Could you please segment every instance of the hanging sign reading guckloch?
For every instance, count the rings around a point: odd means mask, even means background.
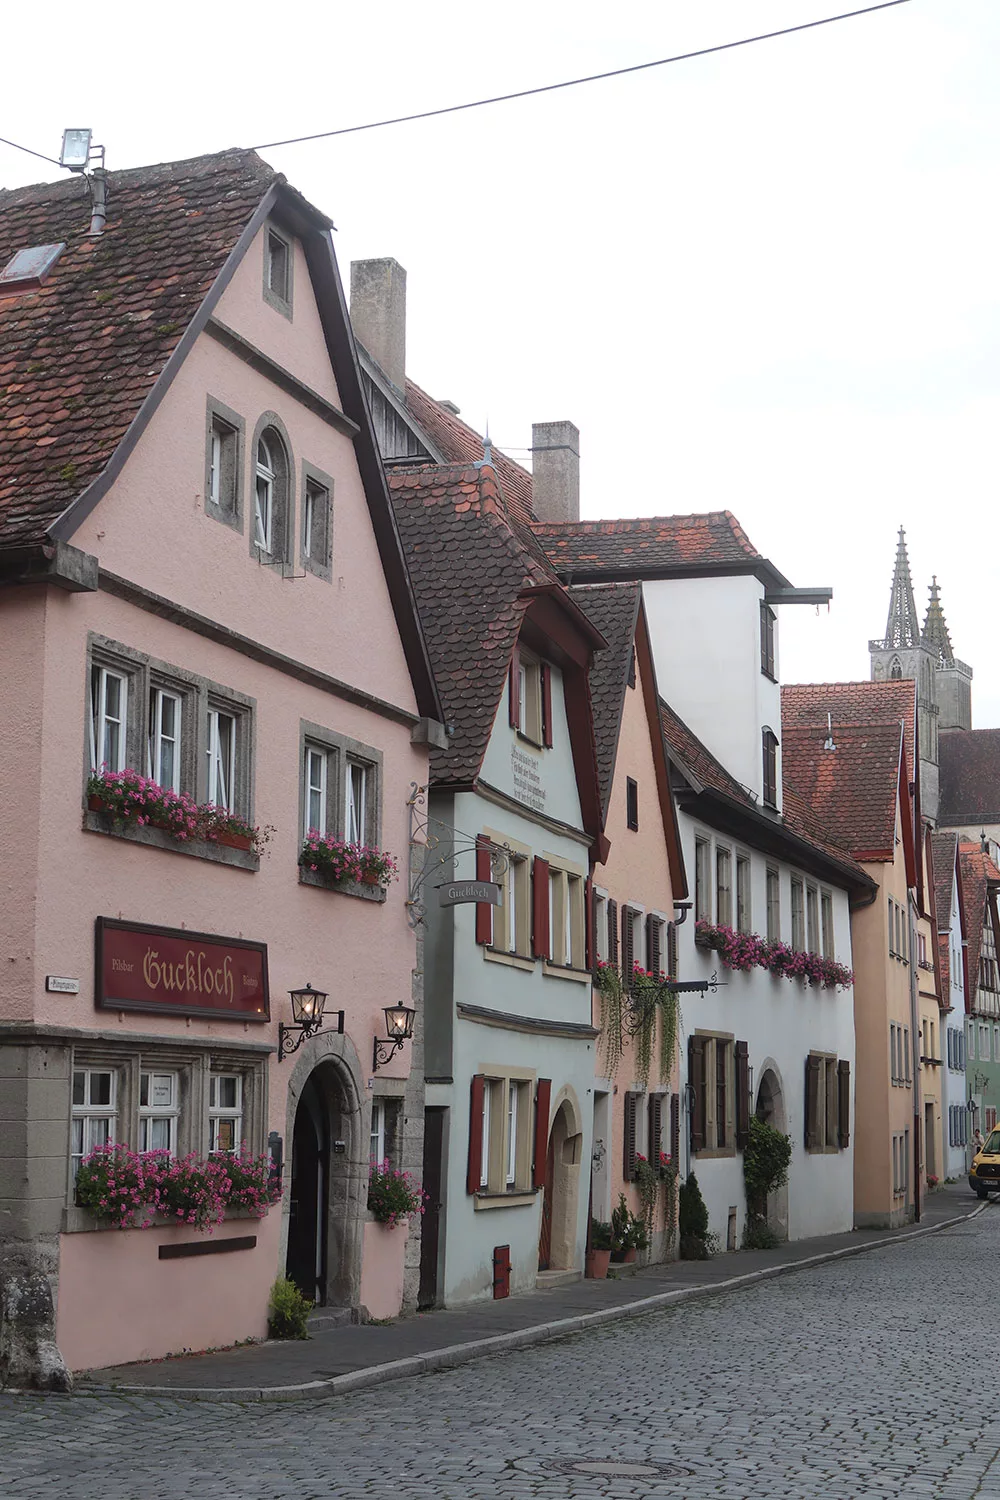
[[[439,889],[440,905],[447,906],[469,903],[489,903],[499,907],[502,903],[502,891],[500,886],[494,882],[471,881],[462,881],[444,884]]]
[[[99,917],[96,922],[95,1004],[98,1008],[265,1022],[270,1019],[266,944],[154,926],[128,923]]]

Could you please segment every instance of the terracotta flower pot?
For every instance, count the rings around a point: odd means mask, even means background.
[[[97,812],[105,810],[105,804],[101,798],[95,794],[89,794],[87,804],[88,810]]]
[[[624,1250],[623,1257],[623,1263],[630,1264],[637,1262],[638,1252],[636,1247],[630,1246]]]
[[[248,852],[252,847],[252,839],[247,835],[228,832],[220,832],[214,840],[219,844]]]
[[[587,1252],[585,1274],[588,1279],[606,1279],[612,1252],[608,1249],[592,1249]]]

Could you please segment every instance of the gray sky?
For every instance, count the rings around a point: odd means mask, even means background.
[[[351,258],[393,254],[409,271],[409,374],[514,453],[529,446],[532,420],[573,419],[581,429],[585,517],[681,513],[727,506],[794,585],[833,585],[832,611],[784,610],[782,678],[789,681],[868,676],[867,639],[883,632],[898,524],[906,524],[919,610],[935,570],[956,653],[974,667],[974,724],[1000,724],[1000,674],[988,649],[993,587],[976,576],[994,557],[998,417],[998,207],[1000,6],[993,0],[915,0],[894,9],[717,56],[468,114],[262,153],[335,221],[344,279]],[[536,0],[477,6],[466,0],[383,0],[379,6],[244,3],[238,11],[180,0],[165,11],[104,2],[81,24],[79,9],[57,0],[43,20],[25,6],[5,22],[5,54],[26,64],[5,73],[0,133],[56,156],[64,125],[92,125],[116,169],[404,113],[651,59],[830,14],[839,0]],[[58,170],[0,145],[0,185],[13,186],[57,175]]]

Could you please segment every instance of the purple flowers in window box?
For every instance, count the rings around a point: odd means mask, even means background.
[[[775,976],[806,980],[810,983],[824,988],[847,987],[854,983],[853,971],[844,965],[818,954],[799,951],[780,941],[770,942],[756,934],[739,932],[725,925],[714,925],[702,920],[695,925],[695,944],[717,953],[723,965],[731,969],[747,971],[755,967],[765,968]]]
[[[323,834],[312,828],[302,846],[299,863],[310,871],[324,875],[332,882],[352,881],[371,886],[387,887],[391,881],[399,877],[398,861],[395,856],[374,846],[352,844],[333,835]]]

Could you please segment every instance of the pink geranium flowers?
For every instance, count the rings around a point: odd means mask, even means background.
[[[805,979],[810,983],[824,988],[847,987],[853,984],[854,976],[850,968],[822,955],[799,951],[780,941],[770,942],[756,934],[739,932],[725,925],[714,925],[699,920],[695,930],[697,945],[716,951],[723,965],[731,969],[746,971],[754,967],[763,967],[776,976]]]
[[[333,881],[348,880],[385,888],[393,880],[398,878],[398,862],[393,855],[374,846],[353,844],[330,834],[323,834],[311,828],[300,853],[300,864],[311,871],[321,873]]]
[[[119,1229],[149,1229],[158,1215],[176,1224],[210,1232],[224,1220],[227,1208],[241,1208],[260,1219],[282,1196],[281,1180],[273,1173],[269,1156],[255,1156],[244,1146],[238,1154],[217,1153],[202,1161],[192,1153],[176,1159],[165,1149],[136,1153],[124,1144],[110,1143],[96,1147],[81,1161],[76,1178],[76,1202],[99,1220]]]
[[[224,835],[237,836],[248,841],[249,846],[259,852],[268,841],[273,829],[256,827],[226,808],[210,804],[198,804],[188,794],[175,792],[130,768],[113,772],[103,766],[89,777],[86,790],[89,798],[95,799],[114,821],[161,828],[180,841],[201,840],[218,843]]]

